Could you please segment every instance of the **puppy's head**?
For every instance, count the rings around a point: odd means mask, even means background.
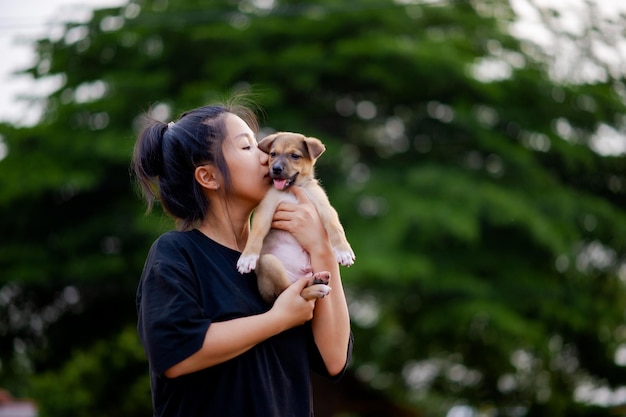
[[[326,149],[322,142],[318,139],[311,137],[307,137],[301,134],[288,132],[279,132],[268,136],[263,139],[258,143],[258,147],[269,155],[269,172],[274,184],[274,187],[280,190],[284,190],[294,184],[298,184],[307,179],[314,178],[314,165],[316,160]]]

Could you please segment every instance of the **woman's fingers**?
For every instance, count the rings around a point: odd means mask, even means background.
[[[293,186],[295,187],[292,187],[291,191],[296,197],[299,203],[302,204],[310,203],[310,201],[306,193],[302,187],[298,186]]]

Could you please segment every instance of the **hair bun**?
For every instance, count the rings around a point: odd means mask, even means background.
[[[142,135],[143,140],[139,142],[140,146],[139,153],[141,164],[146,175],[153,177],[160,177],[163,173],[163,148],[164,136],[167,131],[168,126],[164,123],[158,122],[147,126]]]

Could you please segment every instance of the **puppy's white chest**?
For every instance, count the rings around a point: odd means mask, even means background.
[[[298,201],[294,194],[288,191],[281,191],[273,188],[268,192],[272,192],[274,193],[278,196],[274,198],[279,202],[299,203],[298,202]]]

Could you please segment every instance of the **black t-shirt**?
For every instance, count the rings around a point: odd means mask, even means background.
[[[310,370],[328,376],[314,341],[309,323],[281,333],[255,346],[238,357],[203,370],[171,379],[164,376],[164,371],[199,350],[211,323],[262,313],[270,308],[259,295],[254,273],[241,275],[235,267],[240,253],[218,244],[197,230],[186,232],[168,232],[157,239],[152,246],[146,261],[137,292],[138,332],[149,362],[154,413],[155,417],[255,417],[308,417],[313,415],[311,393]],[[351,354],[352,340],[347,355]]]

